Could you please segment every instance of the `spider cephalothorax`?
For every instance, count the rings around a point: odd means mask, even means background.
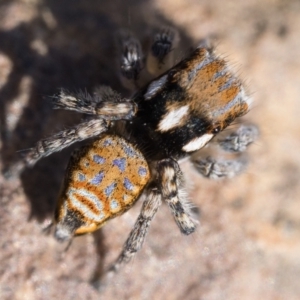
[[[139,41],[129,32],[120,33],[119,47],[121,80],[129,87],[141,86],[130,99],[123,98],[109,87],[99,87],[92,96],[86,93],[73,94],[63,90],[54,99],[54,107],[72,110],[92,115],[90,119],[68,130],[63,131],[50,138],[41,141],[27,155],[27,162],[32,165],[39,159],[64,148],[78,141],[93,138],[91,143],[74,152],[69,162],[63,187],[56,211],[55,218],[56,227],[55,235],[58,240],[70,240],[73,236],[94,231],[104,225],[106,221],[127,211],[144,192],[145,200],[139,217],[113,269],[115,270],[123,263],[128,261],[141,247],[150,223],[162,201],[167,203],[181,232],[188,235],[194,231],[197,223],[193,216],[184,188],[184,179],[177,160],[187,157],[203,148],[211,139],[234,121],[248,112],[250,103],[241,81],[228,68],[225,60],[215,55],[212,50],[204,47],[198,47],[191,54],[174,66],[172,60],[172,50],[178,42],[178,34],[174,29],[164,28],[155,35],[154,41],[148,56],[144,58]],[[217,160],[210,157],[201,159],[191,159],[197,170],[203,175],[210,178],[230,177],[240,172],[245,166],[245,158],[234,160]],[[254,125],[243,125],[236,131],[218,140],[219,147],[228,152],[243,152],[256,138],[259,132]],[[142,65],[148,65],[143,70]]]

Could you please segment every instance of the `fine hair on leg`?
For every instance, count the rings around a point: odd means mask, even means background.
[[[158,181],[159,181],[162,198],[165,202],[166,201],[172,213],[176,223],[183,234],[188,235],[195,231],[197,221],[193,218],[193,214],[191,210],[191,205],[186,198],[186,194],[183,189],[183,176],[180,170],[178,163],[172,159],[165,159],[158,162]]]
[[[150,224],[154,217],[158,209],[161,204],[161,196],[157,190],[151,190],[147,196],[144,202],[140,213],[134,227],[130,233],[128,238],[125,243],[122,251],[115,263],[109,268],[108,273],[114,273],[118,271],[121,266],[129,262],[141,248],[145,239],[145,237],[148,231]]]
[[[44,157],[48,156],[65,148],[76,142],[82,141],[89,138],[94,137],[103,133],[108,130],[108,124],[106,120],[100,119],[94,119],[82,123],[74,127],[64,131],[59,132],[51,137],[44,139],[40,141],[36,144],[35,148],[33,148],[26,154],[25,159],[27,165],[33,165],[40,159]]]

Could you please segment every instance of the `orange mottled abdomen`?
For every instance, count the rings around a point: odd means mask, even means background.
[[[148,165],[145,159],[139,150],[134,146],[122,138],[115,135],[106,135],[89,146],[85,147],[73,156],[69,164],[64,188],[59,203],[57,214],[57,224],[62,224],[76,235],[94,231],[100,227],[108,220],[127,211],[137,200],[150,178],[150,173]]]

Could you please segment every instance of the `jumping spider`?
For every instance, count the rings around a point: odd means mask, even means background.
[[[71,240],[73,236],[92,232],[104,225],[106,221],[129,210],[144,192],[145,198],[140,214],[129,236],[119,257],[110,270],[115,271],[123,264],[128,262],[142,246],[150,224],[163,200],[167,203],[181,232],[188,235],[195,231],[197,222],[194,217],[184,189],[184,179],[178,163],[182,158],[190,158],[199,172],[208,178],[230,177],[240,172],[245,166],[244,159],[230,160],[215,160],[211,158],[198,159],[191,155],[198,151],[235,120],[248,112],[251,102],[244,89],[241,80],[230,71],[225,60],[215,55],[213,49],[200,45],[184,59],[175,65],[172,51],[178,44],[178,33],[173,28],[162,28],[156,33],[149,54],[144,59],[139,41],[130,32],[121,32],[118,41],[120,76],[124,85],[131,88],[143,86],[128,99],[123,98],[109,87],[100,87],[91,95],[83,93],[76,94],[63,90],[54,99],[54,107],[92,115],[92,118],[70,129],[38,142],[35,148],[30,151],[26,158],[28,164],[32,165],[38,160],[82,140],[93,138],[92,142],[73,153],[68,166],[63,187],[55,214],[55,238],[60,241]],[[226,152],[242,152],[257,138],[258,132],[254,125],[243,125],[236,131],[216,141]]]

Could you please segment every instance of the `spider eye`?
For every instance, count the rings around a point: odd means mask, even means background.
[[[212,133],[214,134],[218,134],[216,133],[220,132],[221,128],[221,126],[217,126],[217,127],[213,129]]]
[[[171,69],[168,73],[168,78],[171,79],[172,79],[177,72],[177,70],[173,69]]]

